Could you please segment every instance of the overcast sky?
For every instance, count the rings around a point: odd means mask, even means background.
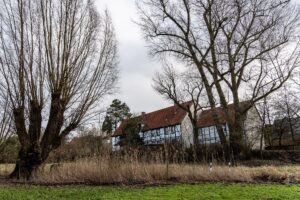
[[[99,10],[102,10],[106,8],[110,11],[114,25],[116,30],[117,38],[119,42],[119,48],[120,62],[119,66],[120,70],[119,93],[112,98],[117,98],[127,103],[133,112],[138,113],[143,111],[148,112],[162,108],[171,104],[158,95],[152,88],[152,78],[155,72],[162,69],[162,65],[148,56],[148,51],[139,28],[133,21],[138,19],[137,11],[135,4],[135,0],[96,0],[96,3]],[[105,103],[109,104],[112,99],[111,98]],[[300,0],[293,0],[296,2],[300,2]]]
[[[111,14],[116,32],[117,37],[119,44],[119,51],[120,61],[119,65],[120,71],[119,92],[114,97],[126,102],[133,112],[137,112],[138,113],[143,111],[148,112],[170,105],[170,102],[168,102],[155,93],[152,87],[152,78],[155,72],[162,68],[161,64],[150,57],[147,50],[146,46],[139,28],[133,21],[138,19],[137,13],[135,5],[135,0],[95,0],[100,11],[107,7]]]

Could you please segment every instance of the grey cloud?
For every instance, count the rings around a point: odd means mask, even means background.
[[[120,70],[119,93],[107,99],[105,103],[108,105],[113,98],[118,98],[127,103],[133,112],[139,113],[143,111],[148,112],[165,107],[169,104],[168,102],[155,93],[152,87],[152,78],[155,72],[161,69],[161,63],[154,61],[149,57],[147,52],[146,43],[143,41],[141,33],[138,27],[132,22],[137,18],[134,0],[98,0],[97,5],[100,10],[107,7],[111,14],[112,19],[115,26],[117,36],[119,43],[120,65],[119,63]]]

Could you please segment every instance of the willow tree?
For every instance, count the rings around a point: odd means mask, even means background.
[[[114,31],[109,15],[106,11],[100,14],[96,9],[92,0],[1,0],[0,5],[1,9],[0,22],[0,47],[1,93],[7,93],[13,115],[14,128],[21,145],[15,169],[10,177],[28,178],[45,162],[50,152],[59,147],[63,139],[83,123],[95,116],[99,103],[104,97],[112,92],[117,79],[117,48]]]
[[[247,151],[243,134],[243,119],[248,111],[256,102],[261,100],[278,89],[288,80],[299,63],[299,39],[298,34],[300,14],[298,7],[289,0],[285,1],[279,0],[160,0],[139,0],[138,5],[140,13],[140,25],[152,55],[163,58],[170,56],[187,65],[198,70],[204,85],[216,125],[219,121],[215,108],[218,103],[227,111],[229,101],[233,101],[235,110],[233,118],[229,113],[225,111],[230,133],[230,146],[235,155]],[[248,100],[248,105],[244,104],[242,100]]]

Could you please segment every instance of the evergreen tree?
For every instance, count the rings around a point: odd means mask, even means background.
[[[112,134],[114,130],[115,131],[119,124],[121,122],[125,119],[127,119],[131,117],[132,115],[130,112],[130,108],[128,107],[126,103],[124,103],[117,99],[114,99],[111,104],[107,111],[104,122],[103,121],[102,127],[102,131],[109,133],[107,134]]]
[[[113,125],[112,127],[112,122],[111,118],[107,115],[106,115],[102,125],[102,131],[107,132],[105,133],[111,134],[113,130],[112,131]]]
[[[124,128],[123,131],[124,134],[120,136],[120,143],[119,141],[120,146],[131,147],[135,148],[141,145],[143,145],[143,141],[139,134],[140,130],[140,126],[137,120],[131,118]]]

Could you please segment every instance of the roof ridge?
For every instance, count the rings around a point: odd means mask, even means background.
[[[226,109],[220,104],[216,106],[215,109]],[[243,101],[240,101],[240,104],[244,104],[250,102],[247,100]],[[234,103],[231,103],[227,104],[228,107],[230,107],[234,106]],[[208,108],[203,110],[203,111],[212,110],[212,108],[210,107]]]
[[[144,116],[145,115],[152,114],[158,112],[166,110],[174,107],[179,107],[177,108],[182,109],[177,105],[176,104],[174,105],[163,108],[161,108],[161,109],[149,112],[145,112]],[[189,102],[183,102],[185,103],[181,103],[181,105],[184,104],[191,103]],[[141,117],[143,115],[137,115],[139,116],[135,116],[137,117]]]

